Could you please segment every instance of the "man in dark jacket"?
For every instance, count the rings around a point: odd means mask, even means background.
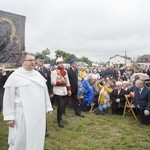
[[[37,56],[36,59],[36,65],[35,69],[48,81],[46,82],[49,93],[51,98],[52,98],[53,92],[52,92],[51,77],[50,78],[51,74],[50,70],[47,69],[44,65],[45,61],[43,57],[41,56]],[[49,135],[47,129],[47,122],[46,125],[46,131],[45,136],[48,137]]]
[[[52,90],[51,79],[50,75],[51,77],[51,73],[50,70],[47,69],[44,65],[45,60],[44,59],[42,56],[37,56],[36,59],[36,68],[35,68],[38,72],[39,70],[39,73],[48,81],[46,82],[49,93],[50,94],[52,94]]]
[[[77,96],[78,92],[78,72],[76,63],[75,59],[71,59],[69,62],[70,66],[71,67],[67,69],[69,79],[71,87],[71,91],[72,95],[71,94],[72,100],[73,108],[75,112],[76,115],[82,117],[83,117],[85,116],[81,114],[81,112]]]
[[[7,78],[6,72],[5,72],[4,68],[0,67],[0,112],[2,110],[3,100],[4,88],[3,87]]]
[[[139,111],[139,117],[141,124],[143,124],[150,125],[150,90],[149,88],[145,86],[144,81],[140,80],[137,80],[135,83],[136,88],[135,89],[135,105],[136,107]]]
[[[112,100],[112,114],[117,114],[122,115],[123,113],[123,108],[125,104],[125,98],[124,94],[126,94],[126,92],[123,88],[122,90],[122,83],[120,82],[116,82],[116,89],[114,89],[110,95],[110,99]]]

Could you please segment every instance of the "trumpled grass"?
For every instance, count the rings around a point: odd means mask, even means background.
[[[64,128],[58,127],[56,120],[56,109],[51,117],[47,118],[48,125],[48,129],[50,136],[45,139],[45,150],[127,150],[125,149],[134,150],[150,150],[150,126],[145,126],[141,125],[134,120],[133,116],[125,116],[125,117],[108,114],[109,115],[95,115],[94,112],[88,112],[84,113],[85,118],[80,118],[82,117],[75,116],[73,110],[67,109],[66,113],[63,117],[64,121]],[[7,129],[6,125],[2,120],[2,114],[0,114],[0,150],[4,150],[8,149],[7,142]]]

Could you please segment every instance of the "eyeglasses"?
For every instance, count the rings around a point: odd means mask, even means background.
[[[34,59],[26,59],[23,61],[30,61],[28,62],[35,61],[35,59]]]

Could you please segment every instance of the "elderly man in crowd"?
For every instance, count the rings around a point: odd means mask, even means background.
[[[75,59],[70,59],[69,63],[70,65],[71,66],[67,69],[69,80],[70,81],[72,96],[71,94],[72,100],[73,108],[75,112],[75,116],[76,115],[80,117],[84,117],[85,116],[81,114],[81,112],[77,96],[78,94],[78,72],[76,63]]]
[[[136,80],[135,83],[136,86],[135,91],[135,105],[136,107],[139,111],[139,117],[141,124],[143,124],[150,125],[150,90],[149,88],[145,86],[144,81],[140,80]]]
[[[35,57],[36,59],[35,63],[36,63],[35,69],[46,79],[46,82],[49,94],[50,94],[51,99],[52,99],[53,91],[52,90],[51,79],[50,75],[51,77],[51,73],[50,70],[47,69],[44,64],[45,62],[44,58],[40,55],[41,56],[37,56]],[[48,137],[49,135],[47,127],[47,121],[46,124],[46,131],[45,136]]]
[[[9,146],[9,150],[43,150],[44,148],[45,127],[46,125],[46,112],[51,115],[52,110],[53,110],[51,105],[47,87],[46,85],[46,81],[40,73],[34,70],[35,62],[35,58],[33,54],[27,53],[23,53],[22,60],[22,67],[21,67],[12,73],[9,77],[4,86],[5,90],[4,96],[4,100],[3,109],[4,119],[9,127],[9,136],[8,140]]]
[[[119,80],[117,83],[116,81],[116,89],[114,89],[110,95],[110,99],[112,100],[112,114],[117,114],[122,115],[123,113],[123,108],[125,104],[125,96],[123,96],[127,93],[126,92],[123,88],[122,90],[122,84]]]
[[[48,90],[50,95],[52,94],[52,90],[51,79],[50,75],[51,77],[51,73],[50,70],[47,69],[44,65],[45,61],[43,57],[41,56],[37,56],[36,59],[35,63],[36,61],[36,67],[35,67],[38,72],[45,78],[47,82],[46,82]]]

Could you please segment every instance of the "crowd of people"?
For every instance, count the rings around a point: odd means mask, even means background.
[[[75,115],[83,118],[85,117],[82,112],[92,111],[96,115],[107,115],[111,113],[115,115],[123,115],[124,108],[126,100],[125,94],[130,94],[135,107],[134,111],[139,117],[140,124],[150,125],[150,85],[149,81],[150,73],[150,67],[141,68],[139,67],[134,68],[132,67],[108,67],[104,66],[100,67],[78,67],[74,58],[69,60],[70,67],[64,67],[64,62],[62,58],[57,58],[56,64],[50,64],[47,69],[44,65],[45,59],[41,56],[36,57],[30,53],[24,53],[22,57],[22,66],[10,74],[8,75],[4,68],[0,67],[0,109],[3,110],[4,119],[9,127],[9,137],[8,141],[10,150],[16,149],[27,150],[33,149],[34,150],[43,149],[44,145],[44,137],[49,135],[48,134],[46,119],[46,113],[51,114],[53,110],[53,106],[57,105],[57,122],[59,127],[63,128],[64,126],[63,116],[66,112],[66,108],[69,107],[73,108]],[[142,75],[147,77],[147,80],[143,80]],[[137,74],[134,76],[135,71]]]
[[[150,79],[149,81],[150,73],[150,68],[144,67],[146,68],[139,68],[133,69],[132,67],[110,68],[106,68],[105,66],[105,69],[101,68],[85,69],[80,69],[79,73],[79,77],[82,81],[79,81],[79,98],[81,94],[81,87],[82,89],[83,100],[81,103],[81,110],[84,111],[88,111],[92,109],[96,106],[98,108],[94,111],[96,115],[97,114],[104,115],[108,114],[108,110],[111,110],[111,113],[114,114],[123,115],[124,108],[126,100],[125,95],[130,94],[134,105],[135,107],[135,112],[139,117],[139,119],[142,124],[146,124],[149,125],[150,123]],[[140,89],[140,94],[139,92]]]

